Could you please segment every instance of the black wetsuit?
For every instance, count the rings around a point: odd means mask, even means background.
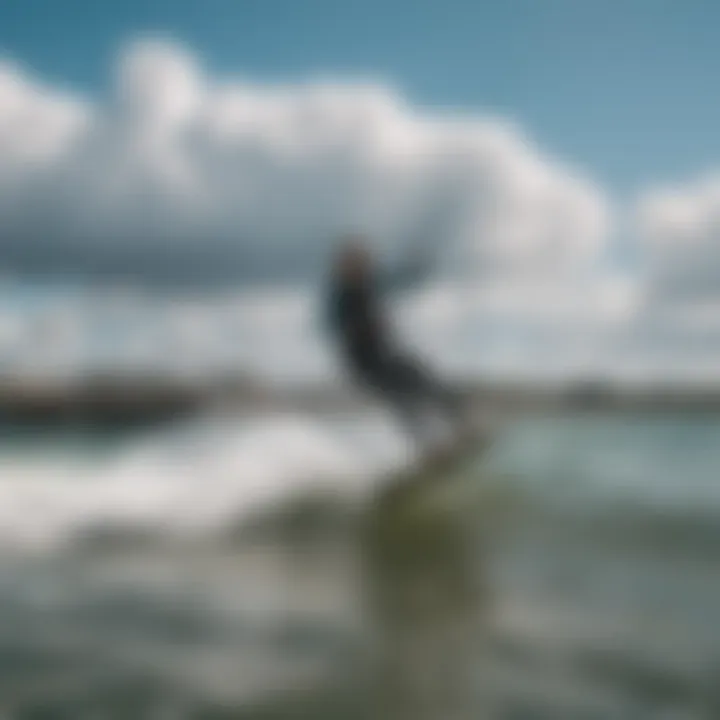
[[[328,312],[331,329],[337,340],[344,364],[356,381],[374,392],[389,403],[416,441],[425,441],[423,409],[439,411],[455,425],[463,419],[460,398],[447,389],[431,375],[421,362],[398,348],[391,335],[382,305],[386,292],[410,285],[417,281],[419,273],[418,268],[409,268],[402,272],[351,283],[335,279],[328,298]]]

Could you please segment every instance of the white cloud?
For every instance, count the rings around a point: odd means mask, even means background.
[[[22,185],[33,172],[41,173],[62,160],[63,153],[68,151],[79,134],[87,127],[88,107],[85,103],[34,81],[16,66],[8,62],[0,62],[0,158],[0,179],[2,183],[3,194],[12,190],[12,184]]]
[[[245,366],[277,375],[293,369],[301,373],[329,367],[319,328],[317,285],[337,234],[349,228],[366,231],[386,256],[400,255],[413,242],[436,243],[442,263],[436,282],[401,306],[398,323],[414,345],[448,368],[543,373],[555,372],[708,373],[720,354],[720,175],[682,186],[649,189],[634,208],[641,253],[639,269],[621,276],[609,270],[613,221],[606,195],[592,181],[544,153],[515,125],[507,120],[421,110],[384,84],[316,80],[292,85],[263,85],[240,78],[211,78],[188,48],[152,38],[127,45],[120,53],[107,101],[79,97],[42,83],[15,65],[0,62],[0,251],[4,272],[38,271],[97,278],[113,272],[122,280],[152,286],[163,278],[184,283],[229,280],[235,289],[223,298],[185,299],[164,305],[130,295],[99,312],[94,295],[51,319],[57,351],[47,362],[115,354],[129,364],[164,361],[186,366]],[[42,359],[31,339],[36,325],[7,310],[0,320],[0,353]],[[243,281],[273,277],[276,289],[252,289]],[[116,335],[106,330],[102,342],[88,340],[104,322]]]
[[[448,264],[470,269],[476,279],[493,276],[559,277],[594,271],[602,254],[609,221],[605,199],[596,186],[541,154],[515,127],[506,121],[425,113],[411,107],[392,88],[368,83],[309,82],[292,86],[268,86],[209,78],[189,51],[174,43],[145,39],[127,46],[121,53],[109,102],[81,100],[43,86],[11,65],[0,68],[0,247],[10,268],[91,274],[114,272],[124,277],[197,279],[318,274],[337,233],[351,227],[365,230],[390,252],[421,236],[442,244]]]
[[[637,313],[631,318],[617,351],[622,363],[647,368],[647,372],[658,377],[718,378],[720,372],[720,174],[705,174],[694,181],[648,188],[639,198],[634,208],[635,233],[639,241],[640,254]]]
[[[705,304],[709,301],[720,300],[720,175],[713,175],[683,186],[651,189],[638,202],[637,219],[639,233],[643,243],[645,267],[653,303]]]

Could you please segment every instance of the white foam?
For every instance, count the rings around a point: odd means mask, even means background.
[[[84,529],[106,525],[174,532],[210,532],[252,511],[314,487],[354,494],[367,490],[380,469],[403,458],[403,447],[398,436],[387,429],[337,421],[331,422],[299,416],[271,416],[249,420],[208,419],[153,436],[102,459],[71,462],[48,457],[31,460],[6,460],[0,464],[0,536],[5,546],[51,546]]]

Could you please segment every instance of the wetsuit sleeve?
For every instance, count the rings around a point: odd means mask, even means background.
[[[381,271],[378,278],[378,284],[381,291],[386,293],[401,292],[411,289],[425,282],[430,275],[432,267],[432,263],[427,253],[414,257],[400,265]]]

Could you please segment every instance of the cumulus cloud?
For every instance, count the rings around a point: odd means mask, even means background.
[[[448,369],[546,374],[623,372],[630,374],[710,373],[720,355],[720,175],[673,187],[650,188],[634,206],[635,232],[641,252],[638,268],[612,271],[613,217],[605,194],[591,180],[544,152],[515,123],[502,119],[427,110],[415,107],[391,87],[379,83],[315,80],[288,85],[257,84],[242,77],[211,77],[191,51],[177,43],[144,38],[121,49],[105,100],[77,96],[46,84],[15,64],[0,63],[0,255],[5,272],[99,279],[112,275],[122,283],[152,290],[167,280],[184,289],[198,282],[206,294],[169,300],[137,294],[54,300],[33,316],[5,311],[0,320],[0,353],[28,367],[27,358],[77,370],[80,362],[173,366],[177,369],[244,367],[274,375],[327,373],[331,365],[318,316],[318,283],[338,233],[353,228],[367,233],[388,260],[417,244],[436,245],[442,265],[434,283],[398,305],[398,324],[410,342]],[[37,354],[38,345],[57,351]]]
[[[709,305],[720,305],[720,188],[720,175],[713,175],[687,185],[652,189],[639,200],[637,211],[637,223],[644,250],[644,267],[647,273],[648,288],[654,304],[693,305],[702,313]]]
[[[610,218],[604,196],[595,185],[542,154],[514,125],[505,121],[425,112],[411,106],[394,90],[381,84],[319,81],[287,86],[269,86],[209,77],[191,52],[172,42],[147,39],[131,43],[121,52],[107,102],[76,97],[44,85],[14,65],[0,64],[0,248],[6,269],[27,272],[49,271],[87,276],[112,275],[156,282],[165,279],[186,282],[310,276],[319,273],[337,233],[352,227],[367,232],[391,255],[415,242],[440,243],[448,265],[468,269],[476,281],[498,277],[559,278],[594,272],[603,253]]]

